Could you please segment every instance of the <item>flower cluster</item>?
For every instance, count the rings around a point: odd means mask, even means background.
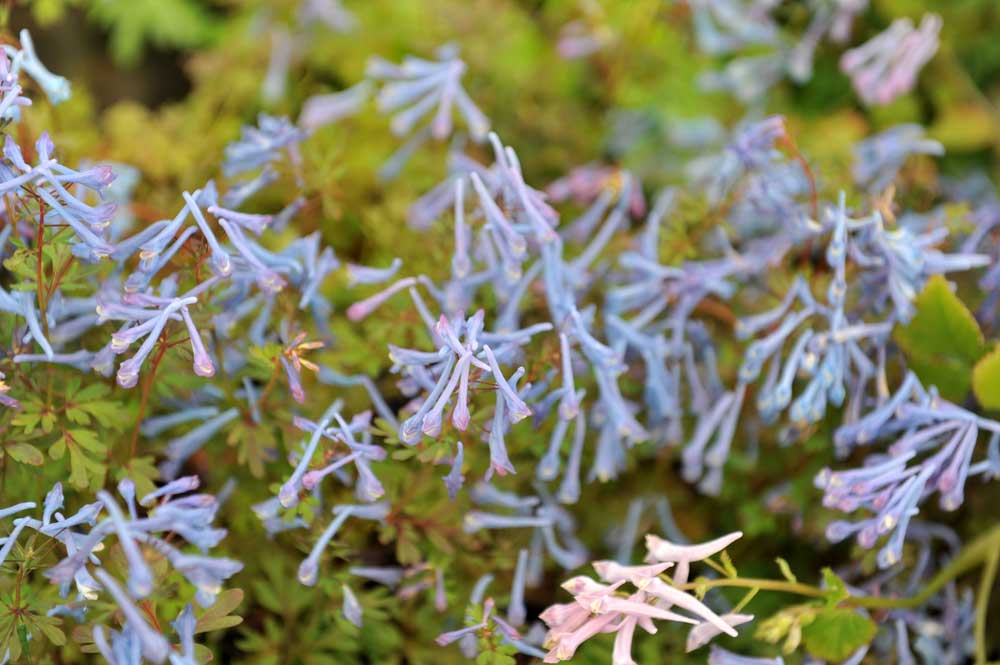
[[[23,72],[55,102],[65,100],[70,85],[40,64],[28,34],[0,49],[0,115],[6,123],[27,114],[5,139],[0,163],[0,448],[5,493],[9,480],[15,496],[0,554],[13,600],[9,617],[0,612],[0,646],[16,661],[40,632],[52,638],[57,616],[76,621],[76,639],[114,665],[194,665],[204,659],[194,635],[235,604],[223,588],[244,566],[221,549],[229,528],[288,556],[254,562],[250,611],[282,615],[284,628],[258,616],[228,649],[267,652],[269,639],[288,649],[288,659],[389,660],[381,645],[410,649],[429,635],[410,630],[411,614],[477,662],[507,665],[516,653],[548,662],[570,661],[587,641],[614,633],[613,665],[632,665],[636,629],[657,633],[657,621],[685,624],[688,652],[755,619],[744,611],[760,590],[805,596],[805,603],[781,606],[756,635],[789,651],[859,664],[862,660],[961,662],[974,632],[978,660],[985,660],[985,596],[972,601],[954,578],[983,564],[984,589],[995,574],[998,531],[987,527],[965,555],[956,530],[929,520],[962,507],[974,481],[1000,480],[1000,424],[986,416],[996,405],[996,354],[986,351],[986,334],[996,335],[1000,205],[991,187],[965,179],[923,181],[952,144],[944,121],[932,132],[913,122],[830,149],[799,133],[810,121],[788,114],[760,115],[769,88],[808,80],[826,42],[843,44],[866,0],[823,0],[786,12],[771,0],[696,0],[653,12],[690,27],[698,47],[723,66],[694,78],[755,108],[726,114],[732,121],[605,108],[632,97],[645,61],[617,57],[632,53],[620,8],[582,3],[581,15],[543,46],[575,76],[598,70],[608,97],[596,104],[622,122],[592,155],[566,141],[541,150],[505,124],[535,107],[519,104],[489,119],[463,87],[469,67],[454,44],[437,49],[435,59],[407,56],[399,63],[364,54],[316,78],[317,44],[362,26],[375,9],[338,0],[305,0],[258,14],[260,7],[232,9],[246,19],[244,38],[262,42],[265,53],[224,95],[215,90],[199,113],[237,107],[265,111],[211,147],[219,161],[154,180],[126,165],[69,159],[88,140],[68,131],[59,149],[29,116]],[[744,533],[689,545],[665,495],[678,502],[681,526],[711,521],[765,536],[787,529],[805,542],[854,538],[870,559],[822,571],[822,586],[801,583],[783,558],[782,580],[740,578],[726,551]],[[836,55],[865,106],[888,104],[915,87],[918,73],[937,51],[940,19],[928,14],[918,28],[899,18],[885,33]],[[370,97],[403,145],[362,180],[341,174],[365,160],[329,147],[368,121],[385,135],[383,123],[364,109]],[[409,157],[433,138],[448,174],[414,201],[409,189],[393,183]],[[17,493],[69,467],[68,486],[97,496],[68,517],[59,483],[45,497],[39,520]],[[920,346],[929,318],[966,331],[954,356]],[[712,645],[707,658],[718,665],[764,665],[782,660],[743,656]],[[793,443],[818,492],[789,475],[787,459],[774,451]],[[645,536],[646,562],[633,566],[633,547],[655,518],[666,537]],[[562,587],[573,600],[552,603],[550,579],[555,569],[572,576]],[[212,57],[191,64],[193,85],[203,92]],[[978,281],[978,321],[963,306],[966,290]],[[814,635],[830,630],[852,648],[844,654]],[[740,587],[748,594],[735,606],[712,589]],[[60,592],[21,600],[49,579]],[[629,151],[640,144],[659,154],[645,162]],[[853,136],[869,109],[850,109]],[[482,47],[463,48],[469,63],[482,62]],[[299,90],[321,80],[335,92]],[[334,598],[340,614],[313,609]],[[196,489],[225,482],[217,497]],[[504,99],[484,87],[483,105]],[[704,563],[704,575],[692,576],[692,564]]]
[[[720,616],[692,595],[679,588],[688,581],[691,563],[706,559],[720,552],[743,535],[736,532],[715,540],[696,545],[678,545],[654,535],[646,535],[648,565],[628,566],[611,561],[597,561],[592,564],[601,581],[583,576],[575,577],[562,584],[563,588],[574,596],[573,602],[550,606],[540,615],[550,628],[545,642],[551,649],[543,662],[552,663],[569,660],[583,642],[602,632],[616,633],[613,661],[616,665],[633,662],[631,658],[632,641],[637,626],[650,633],[656,633],[655,620],[692,624],[687,643],[688,651],[700,648],[718,634],[737,635],[734,627],[752,620],[753,616],[731,613]],[[660,577],[672,567],[672,579],[666,580]],[[626,583],[634,587],[634,591],[621,590]]]
[[[130,479],[119,482],[117,490],[127,507],[124,512],[115,497],[103,490],[97,493],[97,502],[87,504],[70,516],[63,515],[64,495],[61,484],[56,484],[44,499],[42,518],[14,517],[12,530],[6,537],[0,550],[0,564],[6,560],[24,530],[32,530],[56,543],[66,556],[45,571],[45,577],[58,586],[64,599],[75,591],[75,598],[55,610],[81,620],[90,602],[106,594],[125,619],[121,632],[95,625],[92,638],[102,656],[113,665],[145,661],[162,664],[168,657],[174,665],[195,663],[193,649],[194,617],[191,605],[186,606],[174,623],[181,642],[177,651],[172,650],[170,641],[154,626],[136,604],[154,593],[160,572],[153,572],[159,561],[164,561],[196,590],[195,598],[203,608],[212,605],[224,582],[242,569],[241,562],[204,555],[224,538],[227,531],[212,526],[219,504],[215,496],[188,493],[198,488],[198,478],[190,476],[172,481],[136,500],[136,487]],[[125,587],[94,552],[106,549],[106,541],[113,538],[128,570]],[[0,517],[8,517],[36,508],[35,502],[25,502],[0,510]],[[189,553],[171,541],[176,534],[201,553]]]
[[[827,527],[827,536],[834,542],[855,534],[861,547],[872,548],[881,536],[891,534],[878,556],[879,567],[889,567],[899,561],[909,522],[919,511],[919,506],[936,491],[940,496],[939,503],[943,510],[954,511],[963,503],[967,478],[980,475],[987,479],[1000,477],[1000,423],[979,416],[946,401],[924,388],[913,374],[909,374],[896,392],[876,408],[854,422],[842,426],[836,432],[834,442],[845,451],[857,446],[866,445],[887,437],[895,439],[886,454],[873,455],[863,468],[841,471],[825,469],[816,476],[815,485],[824,491],[823,504],[849,514],[862,508],[872,516],[853,522],[835,520]],[[986,456],[974,463],[982,430],[990,433]]]

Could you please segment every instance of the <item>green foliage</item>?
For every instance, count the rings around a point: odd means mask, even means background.
[[[924,383],[937,386],[942,396],[952,401],[961,402],[968,393],[972,379],[972,368],[985,351],[983,335],[973,315],[952,290],[944,276],[936,275],[930,278],[916,300],[916,314],[906,326],[897,329],[895,338],[906,355],[909,365]]]
[[[221,27],[215,17],[205,8],[204,4],[193,0],[94,0],[89,3],[88,12],[90,17],[109,31],[111,52],[120,63],[132,65],[137,62],[146,43],[162,49],[187,50],[208,45],[216,38]]]
[[[822,573],[825,589],[825,598],[827,607],[834,607],[848,597],[849,593],[843,580],[829,567],[823,567]]]
[[[107,32],[108,43],[70,63],[41,57],[56,72],[72,63],[74,98],[53,108],[36,92],[21,124],[3,130],[27,146],[45,129],[53,132],[62,162],[117,161],[139,168],[142,177],[131,213],[141,225],[176,215],[179,194],[217,176],[222,150],[259,111],[295,117],[307,96],[341,90],[362,78],[367,57],[429,56],[441,43],[455,41],[469,66],[465,82],[506,142],[519,149],[528,182],[540,187],[580,163],[604,161],[637,172],[647,194],[683,180],[683,150],[670,142],[669,129],[678,118],[713,117],[728,125],[740,120],[745,110],[722,95],[702,93],[696,81],[705,68],[719,64],[695,49],[686,3],[598,1],[613,47],[581,60],[561,60],[554,45],[561,27],[581,17],[583,3],[498,0],[344,1],[357,16],[361,33],[342,35],[318,25],[297,41],[285,98],[268,102],[259,93],[272,48],[267,27],[296,26],[298,2],[290,0],[38,0],[20,3],[39,25],[73,31],[82,16]],[[306,497],[285,519],[301,518],[307,525],[268,540],[249,507],[275,494],[302,440],[293,415],[315,416],[336,397],[354,414],[370,406],[364,391],[322,385],[306,372],[307,404],[292,402],[281,365],[282,345],[250,348],[246,375],[263,387],[264,422],[254,422],[232,376],[217,375],[219,409],[238,408],[239,416],[188,465],[212,493],[232,478],[237,488],[220,512],[228,532],[220,553],[247,562],[247,569],[198,617],[199,661],[279,665],[438,665],[461,661],[456,647],[436,648],[432,637],[455,626],[474,580],[489,571],[498,577],[490,591],[502,605],[518,550],[531,544],[527,532],[465,534],[461,517],[472,506],[465,492],[451,503],[439,481],[459,439],[465,444],[468,486],[479,480],[489,451],[477,437],[487,425],[476,408],[468,435],[447,429],[441,439],[404,447],[390,424],[377,420],[372,439],[390,452],[387,460],[373,465],[395,510],[387,524],[343,529],[323,554],[321,580],[314,589],[297,585],[295,569],[329,519],[329,503],[353,500],[349,489],[337,487],[322,498]],[[872,639],[873,622],[844,606],[848,587],[830,568],[856,558],[856,549],[826,546],[822,533],[830,514],[819,506],[811,475],[832,462],[832,421],[804,433],[802,445],[787,447],[776,431],[740,429],[720,497],[699,497],[677,474],[678,448],[643,445],[628,452],[633,464],[615,482],[586,484],[574,514],[595,558],[610,558],[619,544],[607,527],[626,513],[630,500],[669,496],[680,529],[694,542],[739,528],[746,534],[716,564],[722,577],[751,576],[781,577],[790,584],[822,575],[824,596],[802,605],[786,594],[747,594],[746,611],[766,618],[747,631],[765,644],[743,646],[838,661]],[[999,26],[992,0],[958,0],[933,7],[945,17],[944,47],[918,90],[884,109],[860,109],[837,65],[842,46],[823,44],[810,83],[782,86],[760,112],[783,113],[798,147],[817,173],[821,199],[851,186],[851,144],[872,131],[900,121],[923,121],[950,152],[943,162],[914,159],[896,181],[900,192],[927,192],[914,208],[927,213],[939,189],[937,164],[981,167],[996,175]],[[276,213],[299,177],[309,202],[294,227],[266,241],[277,252],[299,235],[317,232],[343,261],[383,266],[398,255],[411,273],[440,276],[447,267],[453,231],[447,215],[423,234],[403,223],[410,203],[444,178],[449,142],[432,142],[420,149],[394,184],[379,183],[377,169],[400,144],[370,103],[360,114],[318,130],[303,147],[300,173],[281,172],[279,185],[254,197],[245,209]],[[18,412],[0,408],[0,505],[41,498],[54,481],[62,481],[72,507],[128,476],[141,494],[152,490],[166,446],[192,425],[146,437],[137,431],[142,386],[127,392],[100,375],[49,364],[17,364],[3,354],[0,369],[23,406]],[[946,398],[962,402],[972,388],[983,408],[1000,410],[1000,349],[984,354],[997,331],[980,329],[968,308],[971,281],[954,293],[944,278],[934,277],[918,297],[915,317],[894,334],[911,367]],[[406,303],[393,301],[361,324],[346,322],[343,309],[379,287],[349,288],[343,269],[321,287],[333,304],[331,344],[314,352],[316,362],[344,372],[371,375],[397,409],[409,398],[396,390],[385,344],[431,348],[423,323]],[[89,663],[94,649],[89,629],[45,614],[61,600],[37,571],[18,579],[18,560],[31,572],[38,562],[15,549],[0,578],[0,651],[11,649],[11,662]],[[55,284],[68,296],[89,294],[91,278],[106,278],[111,270],[77,261],[70,252],[71,235],[55,222],[43,231],[41,257],[30,242],[11,241],[0,278],[3,287],[46,296]],[[659,235],[661,261],[674,267],[700,255],[722,225],[703,197],[684,189]],[[145,416],[167,413],[207,385],[192,374],[183,325],[171,323],[156,350],[166,349],[143,408]],[[436,612],[427,594],[404,600],[347,574],[349,564],[442,567],[447,573],[448,612]],[[145,82],[164,75],[147,56],[155,48],[179,59],[190,95],[152,110],[114,86],[126,64]],[[508,443],[518,475],[503,478],[504,490],[534,493],[532,465],[546,449],[552,420],[512,429]],[[637,636],[638,662],[704,663],[704,650],[683,656],[685,628],[665,625],[656,636]],[[916,0],[883,0],[856,23],[861,40],[896,16],[921,14],[930,5]],[[159,570],[154,610],[164,626],[189,599],[182,581]],[[948,519],[962,535],[977,532],[998,495],[977,487],[977,505]],[[729,323],[711,320],[720,333],[719,366],[728,385],[746,345],[731,340]],[[478,636],[481,665],[512,665],[514,651],[493,631]],[[207,251],[193,239],[171,264],[188,284]],[[543,586],[529,591],[531,612],[566,599],[549,569]],[[582,648],[573,663],[607,665],[612,638],[600,635]],[[341,617],[343,583],[351,584],[365,610],[361,630]],[[538,381],[559,362],[556,348],[526,359],[527,380]],[[777,265],[760,286],[763,299],[785,291],[793,270]],[[624,116],[639,118],[640,141],[622,142],[614,124]],[[819,284],[829,278],[819,260],[804,254],[795,265]],[[288,293],[277,296],[275,311],[290,322],[305,322]],[[956,236],[970,231],[967,209],[953,206],[946,211]],[[84,349],[100,349],[113,328],[105,325],[81,338]],[[626,398],[637,399],[643,388],[637,376],[625,375]],[[20,590],[25,611],[16,618],[4,610]],[[14,317],[1,314],[0,339],[10,342]],[[110,603],[90,617],[117,625]],[[640,532],[660,532],[658,520],[644,514]],[[490,403],[492,391],[472,386],[476,404]],[[790,22],[803,20],[796,3],[784,3]],[[579,386],[596,395],[593,377],[577,376]],[[470,145],[473,157],[488,162],[489,150]],[[560,209],[568,220],[581,210],[572,202]],[[865,195],[848,193],[849,206],[862,205]],[[120,551],[100,555],[122,567]],[[708,578],[698,578],[697,595],[706,595]],[[589,442],[582,465],[586,473],[593,452]],[[7,23],[6,42],[22,26]]]
[[[980,359],[973,368],[972,377],[972,385],[976,398],[983,407],[992,410],[1000,410],[1000,347],[996,347]]]
[[[16,461],[37,466],[42,463],[38,446],[47,446],[48,456],[53,460],[60,460],[69,452],[69,481],[75,488],[102,487],[107,469],[107,447],[95,427],[113,431],[123,429],[127,423],[120,418],[120,407],[115,401],[107,399],[111,391],[104,383],[93,383],[84,387],[79,377],[70,377],[61,390],[52,395],[52,401],[47,402],[42,395],[34,395],[24,400],[21,408],[9,422],[19,429],[25,440],[16,446],[5,446],[4,451]]]
[[[853,609],[828,607],[819,611],[808,625],[804,626],[802,634],[804,647],[814,658],[832,662],[842,662],[858,649],[870,643],[876,632],[876,625],[870,618]]]
[[[81,4],[84,0],[19,0],[19,4],[29,5],[34,20],[43,26],[48,26],[56,23],[64,18],[68,9],[72,8]]]
[[[243,621],[242,617],[232,614],[244,600],[244,591],[235,588],[222,591],[211,606],[203,611],[197,618],[195,633],[197,634],[230,628],[239,625]]]

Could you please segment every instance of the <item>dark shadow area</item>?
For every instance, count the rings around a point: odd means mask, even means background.
[[[151,108],[184,98],[192,87],[182,67],[183,54],[179,51],[159,50],[147,44],[141,60],[132,66],[121,66],[112,59],[107,49],[108,34],[89,21],[80,10],[70,10],[64,19],[51,26],[44,28],[36,25],[28,8],[17,8],[12,13],[10,23],[15,34],[23,28],[29,29],[39,53],[45,54],[43,61],[49,69],[67,77],[72,83],[81,83],[94,97],[98,110],[102,110],[122,100],[133,100]]]

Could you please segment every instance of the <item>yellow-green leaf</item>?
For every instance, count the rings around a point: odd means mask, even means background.
[[[821,660],[832,662],[842,662],[858,649],[870,643],[877,630],[875,623],[869,618],[851,609],[845,608],[828,608],[819,611],[813,621],[803,627],[802,632],[803,644],[810,655]]]
[[[909,366],[925,384],[936,386],[942,396],[951,401],[960,402],[968,393],[972,378],[972,368],[985,351],[982,332],[970,311],[953,292],[943,276],[933,275],[915,301],[916,313],[907,325],[897,330],[896,339],[906,357]]]
[[[978,361],[973,369],[972,382],[974,392],[977,399],[984,408],[994,410],[1000,410],[1000,345]]]
[[[38,449],[31,445],[26,443],[15,443],[5,447],[4,450],[8,456],[18,462],[35,466],[40,466],[43,462],[43,455]]]
[[[218,595],[214,604],[210,607],[197,619],[195,633],[202,633],[231,627],[242,623],[242,618],[230,613],[237,608],[243,600],[244,592],[240,589],[227,589]]]

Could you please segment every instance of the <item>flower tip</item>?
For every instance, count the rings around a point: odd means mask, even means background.
[[[348,308],[346,313],[349,320],[353,322],[357,322],[363,319],[370,314],[370,308],[367,307],[364,301],[352,305]]]
[[[206,378],[209,378],[215,375],[216,368],[211,358],[206,355],[199,354],[199,356],[195,358],[194,367],[194,371],[196,375]]]
[[[297,576],[300,583],[306,586],[314,586],[317,579],[318,569],[317,565],[308,559],[300,565]]]
[[[122,372],[120,369],[117,375],[117,383],[123,388],[130,389],[136,386],[138,378],[138,373],[134,372]]]

